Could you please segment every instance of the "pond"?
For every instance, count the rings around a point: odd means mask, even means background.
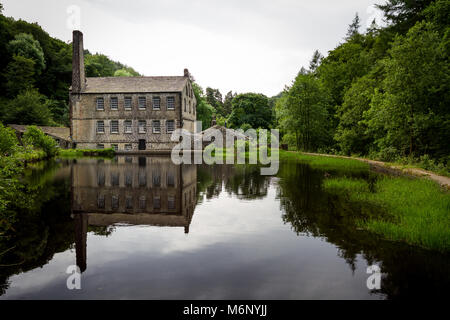
[[[323,179],[331,173],[296,162],[282,162],[277,176],[262,176],[257,165],[174,165],[168,157],[130,157],[120,156],[113,159],[62,159],[41,163],[24,177],[29,185],[30,209],[18,213],[14,237],[2,241],[0,261],[0,299],[389,299],[415,297],[445,297],[450,283],[450,259],[448,255],[403,244],[385,241],[349,223],[358,216],[358,210],[338,196],[325,193],[322,187]],[[81,289],[69,290],[67,286],[68,268],[77,264],[81,272]],[[367,287],[367,267],[376,265],[381,269],[380,289]],[[365,179],[376,179],[376,174],[364,173],[357,173]]]

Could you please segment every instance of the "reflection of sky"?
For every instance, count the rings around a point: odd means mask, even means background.
[[[338,298],[377,298],[369,295],[366,285],[365,261],[359,256],[354,275],[343,259],[337,256],[337,248],[323,239],[297,235],[290,230],[290,225],[282,223],[279,202],[275,200],[275,188],[271,186],[265,199],[242,201],[223,192],[218,197],[205,201],[196,207],[189,234],[184,234],[184,229],[174,227],[118,226],[110,236],[106,237],[89,234],[87,244],[87,269],[82,276],[82,290],[66,290],[66,267],[75,263],[75,251],[71,250],[57,254],[47,265],[10,278],[11,286],[2,298],[125,298],[155,298],[208,299],[235,298],[273,299],[282,298],[291,299],[308,298],[315,299]]]

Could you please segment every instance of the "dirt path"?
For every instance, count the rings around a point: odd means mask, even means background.
[[[325,156],[339,158],[353,159],[365,162],[371,165],[375,170],[384,171],[394,171],[398,173],[404,173],[422,177],[426,177],[440,184],[444,189],[450,190],[450,178],[448,177],[438,175],[432,172],[421,169],[415,168],[404,168],[399,165],[392,165],[381,161],[371,160],[363,158],[358,158],[354,157],[331,155],[314,153],[310,153],[302,152],[308,155]]]

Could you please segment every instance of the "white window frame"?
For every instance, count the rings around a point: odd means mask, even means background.
[[[132,97],[127,96],[127,97],[124,98],[124,109],[127,110],[132,110]],[[129,106],[127,105],[127,101],[131,102],[130,103]]]
[[[118,111],[118,97],[110,97],[110,110],[116,111],[117,109]],[[115,101],[115,106],[113,109],[113,101]]]
[[[171,132],[175,131],[175,121],[173,120],[166,120],[166,132],[169,133],[173,133]],[[172,123],[173,123],[173,125],[172,130],[169,130],[169,125],[167,124]]]
[[[155,110],[161,110],[161,98],[158,96],[156,96],[152,98],[152,109]],[[158,101],[158,103],[156,104],[155,105],[155,101]],[[157,107],[155,106],[157,105]]]
[[[133,120],[125,120],[124,123],[124,133],[129,134],[131,134],[133,132],[132,121]],[[127,126],[127,124],[128,123],[131,125]],[[129,127],[129,131],[127,130]]]
[[[104,134],[105,132],[105,124],[104,120],[98,120],[96,123],[96,133],[100,134]],[[99,124],[102,123],[102,131],[99,130],[100,127]]]
[[[152,120],[152,132],[155,134],[160,134],[161,132],[161,120]],[[159,125],[158,127],[155,126],[156,121],[157,123],[158,121]],[[159,129],[156,131],[157,128]]]
[[[145,133],[147,132],[146,128],[147,124],[146,120],[138,120],[138,133]],[[143,128],[143,130],[140,129]],[[144,124],[143,126],[141,125]]]
[[[139,96],[138,99],[138,109],[141,110],[145,110],[147,105],[147,100],[145,96]],[[143,104],[141,104],[141,101],[143,101]]]
[[[117,120],[111,120],[110,123],[110,133],[114,134],[118,134],[119,132],[119,121]],[[117,130],[115,131],[113,131],[113,123],[117,123]]]
[[[99,97],[97,98],[96,99],[96,110],[100,111],[104,111],[104,99],[103,97]],[[101,104],[99,103],[101,100]]]
[[[166,99],[167,110],[175,110],[175,97],[173,96],[168,96]],[[173,100],[173,104],[171,108],[169,102],[169,101],[169,99],[172,99]]]

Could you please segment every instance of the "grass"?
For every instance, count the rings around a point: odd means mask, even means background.
[[[84,157],[88,156],[95,157],[105,157],[110,158],[114,156],[116,152],[111,148],[107,148],[109,149],[60,149],[58,155],[61,157],[68,157],[72,158],[77,157]]]
[[[386,239],[396,241],[403,241],[410,244],[447,253],[450,249],[450,194],[444,191],[434,182],[427,179],[416,178],[381,176],[375,183],[372,192],[368,182],[362,179],[352,179],[343,177],[326,179],[323,186],[326,191],[336,194],[345,195],[350,201],[358,204],[362,207],[378,208],[380,212],[375,212],[357,221],[357,226],[380,235]],[[384,211],[388,216],[380,214]]]
[[[293,152],[281,150],[280,149],[279,154],[280,160],[291,161],[298,161],[309,164],[312,168],[331,171],[343,171],[356,173],[359,172],[369,172],[369,164],[358,160],[351,159],[322,156],[309,155],[303,154],[299,152]]]

